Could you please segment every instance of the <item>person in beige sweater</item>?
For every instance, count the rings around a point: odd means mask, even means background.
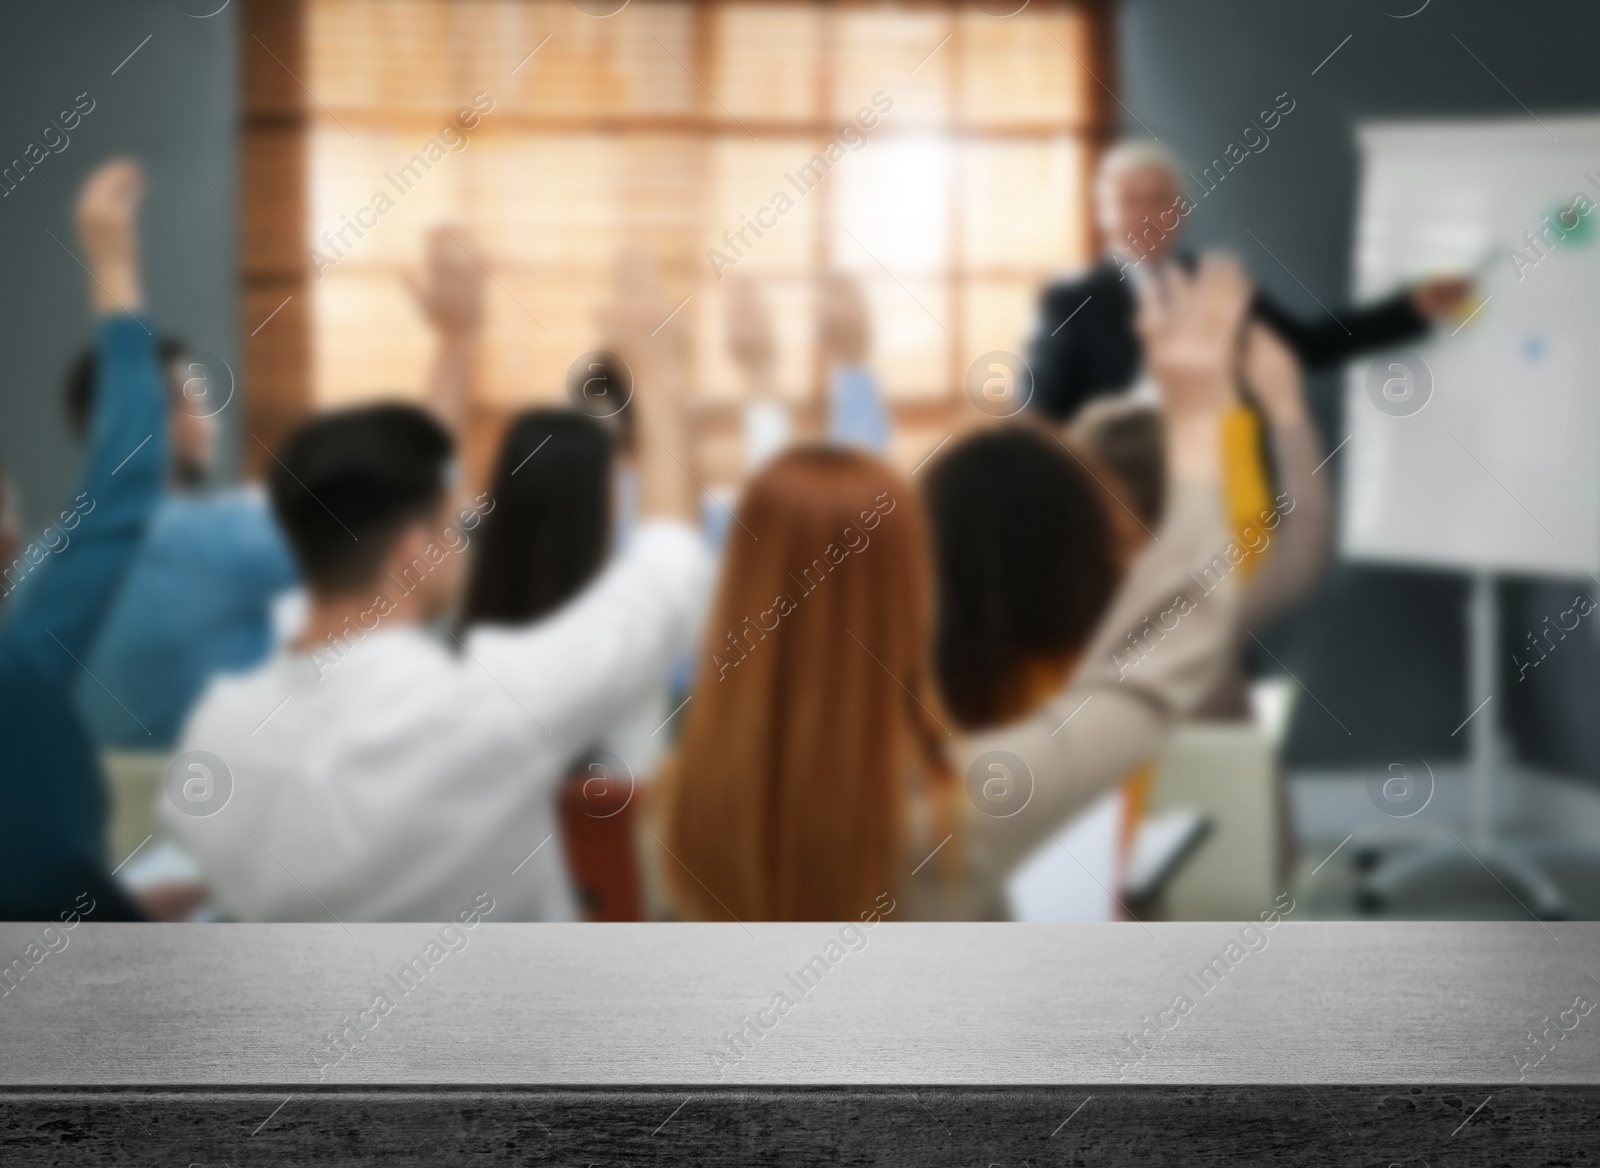
[[[1222,666],[1236,620],[1238,547],[1230,544],[1221,497],[1219,415],[1233,397],[1248,284],[1235,263],[1210,256],[1193,276],[1174,271],[1146,291],[1139,326],[1168,412],[1167,499],[1162,527],[1130,569],[1069,683],[1026,718],[976,734],[957,734],[930,680],[931,585],[925,521],[911,489],[881,462],[859,452],[802,448],[779,457],[749,485],[728,550],[685,732],[641,836],[664,916],[714,920],[854,919],[874,910],[893,919],[1006,919],[1005,881],[1032,850],[1156,749],[1167,729],[1209,692]]]
[[[1251,716],[1242,652],[1249,634],[1265,628],[1308,593],[1322,577],[1332,556],[1334,513],[1328,476],[1318,474],[1325,459],[1322,444],[1308,410],[1302,369],[1289,346],[1258,321],[1248,326],[1242,366],[1244,381],[1265,424],[1266,448],[1270,455],[1274,491],[1268,515],[1253,517],[1242,535],[1261,559],[1241,590],[1237,636],[1241,649],[1232,655],[1218,684],[1194,715],[1203,720],[1244,720]],[[1164,425],[1160,409],[1147,402],[1108,398],[1084,409],[1068,430],[1069,437],[1091,450],[1113,473],[1138,520],[1147,531],[1159,525],[1164,494],[1162,451]]]
[[[1248,325],[1241,372],[1264,425],[1271,469],[1253,467],[1236,478],[1272,481],[1270,506],[1240,524],[1239,507],[1233,507],[1236,536],[1253,551],[1243,575],[1232,646],[1215,686],[1191,714],[1196,721],[1241,723],[1253,720],[1246,662],[1252,639],[1310,592],[1324,574],[1332,556],[1334,514],[1329,476],[1318,473],[1326,459],[1307,405],[1303,372],[1291,349],[1264,324]],[[1162,418],[1160,410],[1148,404],[1109,399],[1083,410],[1068,432],[1107,464],[1146,528],[1160,523]],[[1285,876],[1292,870],[1297,850],[1288,791],[1280,765],[1275,794],[1277,827],[1276,868]],[[1126,788],[1123,846],[1127,849],[1150,794],[1154,774],[1140,770]]]

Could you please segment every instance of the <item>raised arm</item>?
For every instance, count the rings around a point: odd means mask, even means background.
[[[1145,295],[1139,322],[1150,368],[1166,400],[1168,496],[1163,524],[1124,582],[1070,687],[1025,721],[968,739],[955,760],[964,775],[989,764],[988,754],[999,750],[1025,766],[1032,794],[1023,809],[1005,818],[983,814],[980,806],[969,816],[968,857],[974,868],[1000,878],[1086,804],[1117,784],[1155,751],[1175,720],[1204,697],[1221,667],[1235,627],[1237,585],[1232,571],[1243,557],[1241,548],[1230,549],[1220,482],[1219,415],[1234,393],[1239,330],[1248,299],[1248,284],[1234,263],[1208,257],[1194,277],[1176,271]]]
[[[427,402],[450,431],[457,434],[466,416],[483,322],[485,270],[472,253],[470,239],[462,227],[438,226],[428,236],[425,274],[421,277],[407,275],[407,285],[422,315],[434,331],[437,346],[427,388]]]
[[[674,656],[687,648],[710,585],[710,561],[693,523],[698,498],[689,466],[684,409],[686,328],[646,263],[634,257],[624,265],[614,304],[603,317],[607,348],[621,357],[634,374],[630,409],[637,410],[640,524],[627,549],[581,595],[555,614],[523,630],[481,629],[468,640],[468,649],[548,730],[563,754],[585,747],[661,682]],[[559,663],[560,679],[552,678],[551,662]]]
[[[6,620],[4,639],[11,651],[23,653],[51,684],[63,683],[80,669],[143,539],[147,524],[161,497],[167,462],[167,408],[151,330],[139,315],[144,307],[138,260],[137,215],[143,188],[143,176],[135,163],[117,159],[94,172],[83,189],[76,211],[78,237],[90,275],[89,297],[97,321],[98,373],[84,472],[72,505],[49,527],[59,538],[35,568],[35,576]]]
[[[745,395],[749,401],[769,398],[775,395],[776,365],[776,346],[770,312],[757,284],[750,277],[735,277],[729,285],[727,304],[727,328],[729,356],[740,374]]]
[[[687,323],[661,286],[653,265],[642,254],[627,255],[619,266],[613,304],[601,317],[609,351],[618,354],[633,373],[633,396],[630,405],[636,416],[640,493],[638,508],[640,522],[670,519],[693,524],[698,518],[696,481],[691,473],[687,418],[688,344]]]
[[[828,378],[827,433],[832,442],[857,446],[881,454],[888,453],[892,425],[875,376],[867,362],[871,331],[864,295],[857,279],[843,273],[833,273],[824,278],[820,287],[818,334],[822,357]]]
[[[1258,322],[1248,327],[1243,362],[1244,380],[1264,412],[1279,479],[1279,491],[1269,510],[1254,526],[1270,541],[1261,567],[1242,591],[1239,614],[1240,626],[1250,630],[1271,620],[1313,587],[1326,568],[1332,549],[1332,506],[1329,475],[1318,473],[1323,457],[1321,443],[1306,406],[1303,374],[1291,350],[1268,328]]]

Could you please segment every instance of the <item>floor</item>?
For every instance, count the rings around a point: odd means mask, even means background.
[[[1294,775],[1289,783],[1300,844],[1294,886],[1311,919],[1463,919],[1467,920],[1600,919],[1600,791],[1591,785],[1525,771],[1508,773],[1497,787],[1496,838],[1531,858],[1562,895],[1563,905],[1552,913],[1509,873],[1492,871],[1492,855],[1471,823],[1469,781],[1461,768],[1439,767],[1433,797],[1422,812],[1405,820],[1386,817],[1369,797],[1364,775]],[[1376,899],[1369,893],[1381,880],[1384,866],[1413,860],[1423,849],[1432,851],[1434,861]]]

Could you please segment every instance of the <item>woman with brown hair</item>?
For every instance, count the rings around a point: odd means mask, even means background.
[[[1195,276],[1173,273],[1147,294],[1141,323],[1151,368],[1168,401],[1168,502],[1164,524],[1128,573],[1088,643],[1072,681],[1027,717],[978,734],[959,735],[931,685],[931,560],[921,510],[903,481],[869,455],[805,449],[779,457],[749,485],[732,536],[681,749],[664,778],[654,860],[674,914],[686,919],[855,919],[890,896],[896,919],[994,919],[1007,917],[1004,881],[1020,862],[1085,803],[1117,784],[1177,717],[1205,694],[1219,667],[1235,604],[1219,478],[1218,417],[1233,393],[1239,331],[1250,288],[1234,264],[1208,258]]]
[[[960,730],[973,731],[1014,721],[1060,690],[1100,623],[1136,552],[1149,540],[1149,530],[1113,486],[1116,476],[1087,450],[1072,450],[1045,423],[1029,420],[988,428],[957,442],[925,470],[923,485],[931,530],[937,597],[933,655],[939,689]]]
[[[958,794],[943,752],[951,736],[939,717],[927,674],[926,641],[930,614],[926,538],[918,501],[898,475],[867,453],[815,446],[782,453],[749,485],[729,540],[720,588],[707,629],[708,654],[700,669],[681,746],[665,787],[663,877],[677,911],[686,917],[776,920],[851,918],[899,881],[895,863],[907,846],[907,791],[922,789],[947,830]]]

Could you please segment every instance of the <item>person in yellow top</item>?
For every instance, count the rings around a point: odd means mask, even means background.
[[[1256,322],[1248,328],[1242,373],[1252,403],[1241,401],[1230,407],[1222,420],[1223,476],[1226,512],[1241,555],[1234,569],[1241,587],[1235,651],[1224,674],[1195,716],[1209,720],[1243,720],[1250,716],[1242,649],[1252,630],[1267,624],[1310,590],[1323,573],[1331,554],[1332,510],[1328,479],[1317,474],[1323,460],[1321,444],[1307,410],[1302,370],[1292,351],[1268,328]],[[1157,409],[1124,398],[1091,404],[1070,433],[1109,466],[1144,526],[1154,526],[1160,518],[1149,502],[1161,498],[1160,483],[1150,481],[1160,470],[1161,418]],[[1149,763],[1137,769],[1125,786],[1121,846],[1125,857],[1148,802],[1153,772]]]

